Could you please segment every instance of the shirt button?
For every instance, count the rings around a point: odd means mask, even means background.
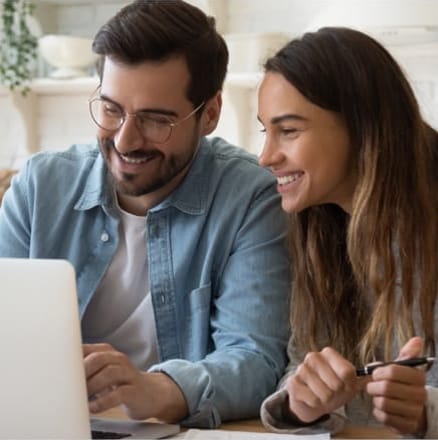
[[[104,232],[102,233],[100,238],[102,242],[108,242],[109,238],[109,234],[106,232]]]

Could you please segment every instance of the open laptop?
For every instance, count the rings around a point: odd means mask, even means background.
[[[168,437],[179,432],[179,425],[98,419],[93,419],[90,426],[85,377],[83,363],[75,275],[73,266],[65,260],[11,259],[0,258],[0,351],[2,360],[0,370],[0,438],[17,439],[42,438],[46,439],[135,438],[152,439]]]

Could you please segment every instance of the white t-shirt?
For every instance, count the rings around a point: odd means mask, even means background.
[[[121,217],[120,226],[119,245],[111,263],[86,310],[82,322],[82,331],[84,339],[89,343],[98,342],[105,342],[110,344],[116,349],[126,354],[137,368],[144,371],[158,361],[158,355],[154,313],[149,287],[148,261],[146,249],[147,236],[146,221],[147,216],[136,216],[120,209]]]

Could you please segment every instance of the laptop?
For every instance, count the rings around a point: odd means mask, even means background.
[[[15,439],[55,438],[61,439],[120,438],[135,438],[152,439],[168,437],[179,432],[179,425],[105,419],[90,419],[88,405],[82,351],[75,274],[73,266],[65,260],[19,259],[0,258],[0,351],[2,359],[0,370],[0,438]]]

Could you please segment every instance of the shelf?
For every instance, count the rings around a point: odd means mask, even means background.
[[[93,77],[87,77],[61,80],[46,78],[39,78],[32,81],[31,88],[32,92],[38,94],[73,94],[71,95],[87,93],[94,90],[99,84],[99,80],[97,76]]]
[[[72,95],[90,93],[98,86],[99,80],[97,76],[92,77],[86,77],[70,79],[62,79],[38,78],[31,81],[29,85],[32,93],[38,95],[55,94]],[[262,73],[251,72],[246,73],[228,73],[225,82],[225,86],[229,85],[232,86],[244,88],[253,89],[258,85],[262,77]],[[4,87],[0,86],[0,95],[4,95],[8,93],[8,89]]]
[[[76,95],[91,92],[98,86],[99,82],[98,77],[85,77],[81,78],[58,80],[47,78],[39,78],[32,80],[29,84],[31,94],[41,95],[50,94]],[[0,87],[0,95],[4,95],[10,92],[4,87]]]

